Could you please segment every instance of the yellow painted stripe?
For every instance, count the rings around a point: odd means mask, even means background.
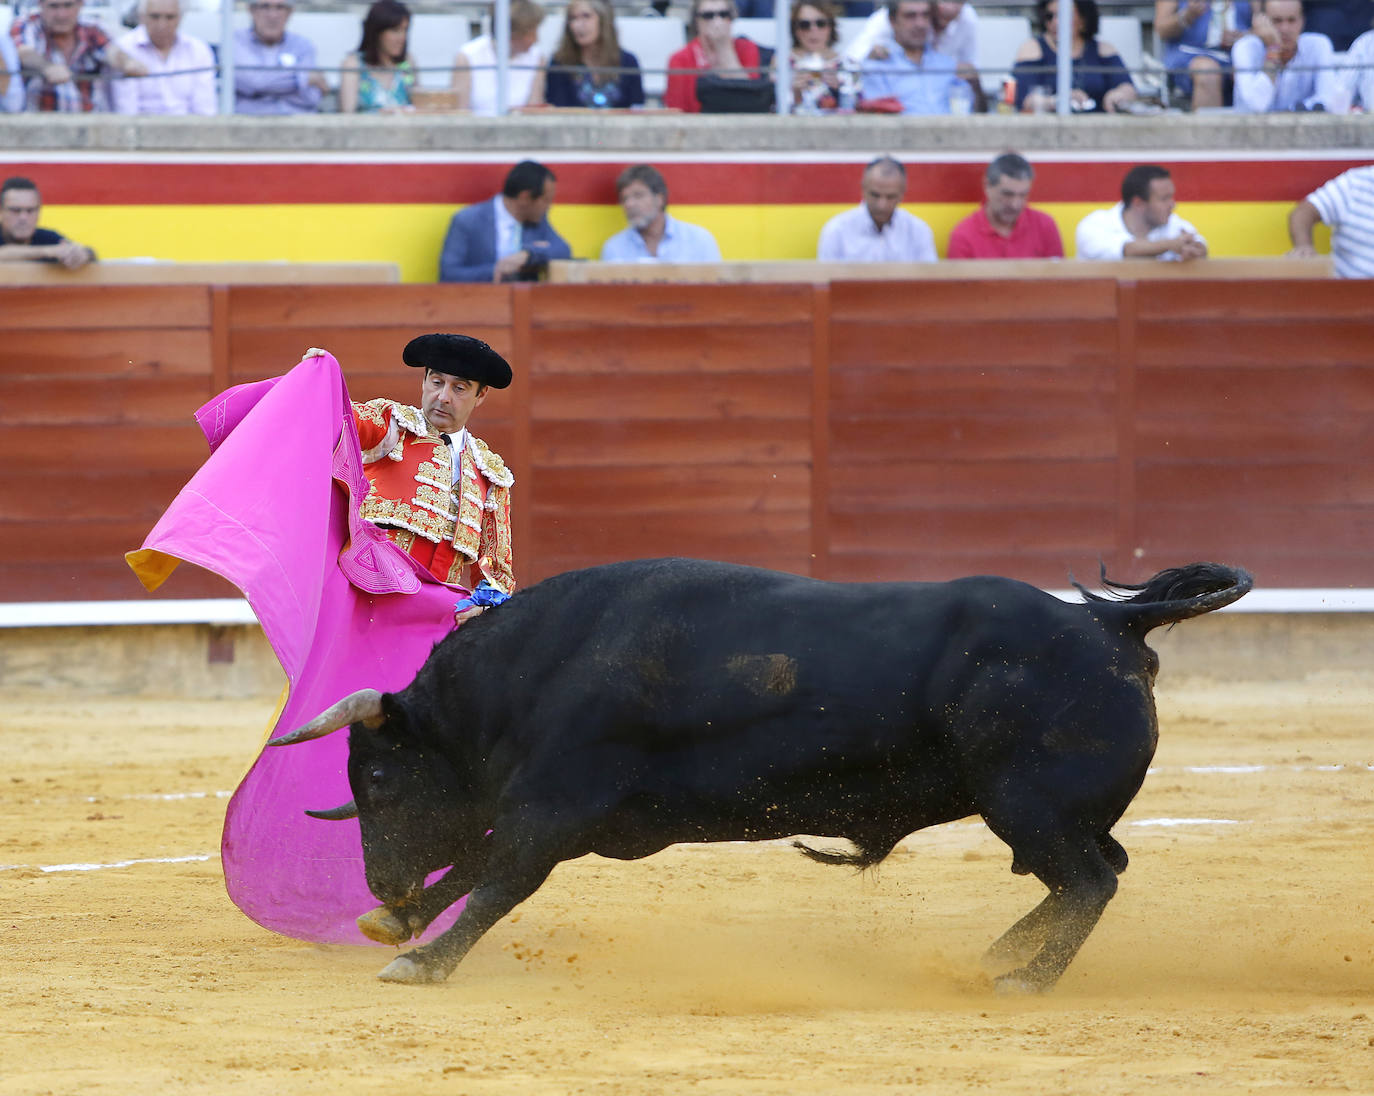
[[[454,206],[361,204],[265,205],[243,204],[195,206],[52,206],[44,209],[43,223],[96,248],[103,257],[125,259],[141,257],[190,262],[243,261],[385,261],[398,263],[403,282],[428,282],[436,279],[439,252]],[[673,215],[706,228],[716,237],[726,260],[813,259],[819,231],[826,220],[848,205],[674,205]],[[1286,225],[1288,202],[1181,203],[1178,213],[1195,224],[1207,238],[1214,257],[1278,257],[1289,249]],[[617,206],[558,205],[552,220],[578,257],[598,258],[602,242],[625,225]],[[929,204],[905,206],[930,225],[943,256],[952,227],[972,209],[967,204]],[[1071,257],[1075,224],[1097,205],[1048,202],[1037,206],[1056,220]],[[1320,228],[1319,249],[1326,250],[1326,233]]]

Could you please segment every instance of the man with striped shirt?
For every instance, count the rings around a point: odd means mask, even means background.
[[[1346,278],[1374,278],[1374,165],[1352,168],[1331,180],[1297,203],[1289,215],[1288,228],[1293,247],[1289,255],[1295,257],[1313,257],[1316,253],[1313,243],[1313,227],[1320,221],[1332,227],[1331,249],[1335,276]]]

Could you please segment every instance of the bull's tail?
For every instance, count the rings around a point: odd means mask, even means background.
[[[1089,603],[1120,616],[1144,633],[1161,625],[1170,624],[1219,609],[1236,601],[1253,587],[1253,577],[1245,570],[1209,562],[1199,562],[1182,567],[1163,570],[1141,584],[1116,583],[1107,578],[1104,565],[1101,574],[1101,583],[1108,592],[1105,596],[1094,593],[1075,581],[1074,585]]]

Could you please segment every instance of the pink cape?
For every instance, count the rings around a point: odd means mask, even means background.
[[[209,401],[196,415],[212,454],[169,507],[138,551],[128,553],[128,561],[148,589],[156,589],[182,559],[217,573],[241,589],[288,678],[287,698],[270,736],[297,728],[350,692],[367,687],[393,692],[408,684],[433,647],[453,626],[453,604],[465,591],[440,583],[357,513],[367,485],[347,388],[336,359],[326,355],[304,360],[284,377],[238,386]],[[346,777],[347,731],[295,746],[263,749],[229,802],[221,841],[227,893],[245,914],[266,928],[299,939],[336,943],[368,943],[354,925],[355,918],[378,904],[365,884],[358,822],[313,820],[302,811],[336,806],[352,798]],[[451,910],[430,931],[445,928],[457,914]]]

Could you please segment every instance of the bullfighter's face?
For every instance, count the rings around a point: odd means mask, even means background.
[[[473,412],[486,399],[487,387],[471,380],[433,371],[427,370],[422,384],[421,407],[427,423],[436,432],[454,434],[462,430]]]

